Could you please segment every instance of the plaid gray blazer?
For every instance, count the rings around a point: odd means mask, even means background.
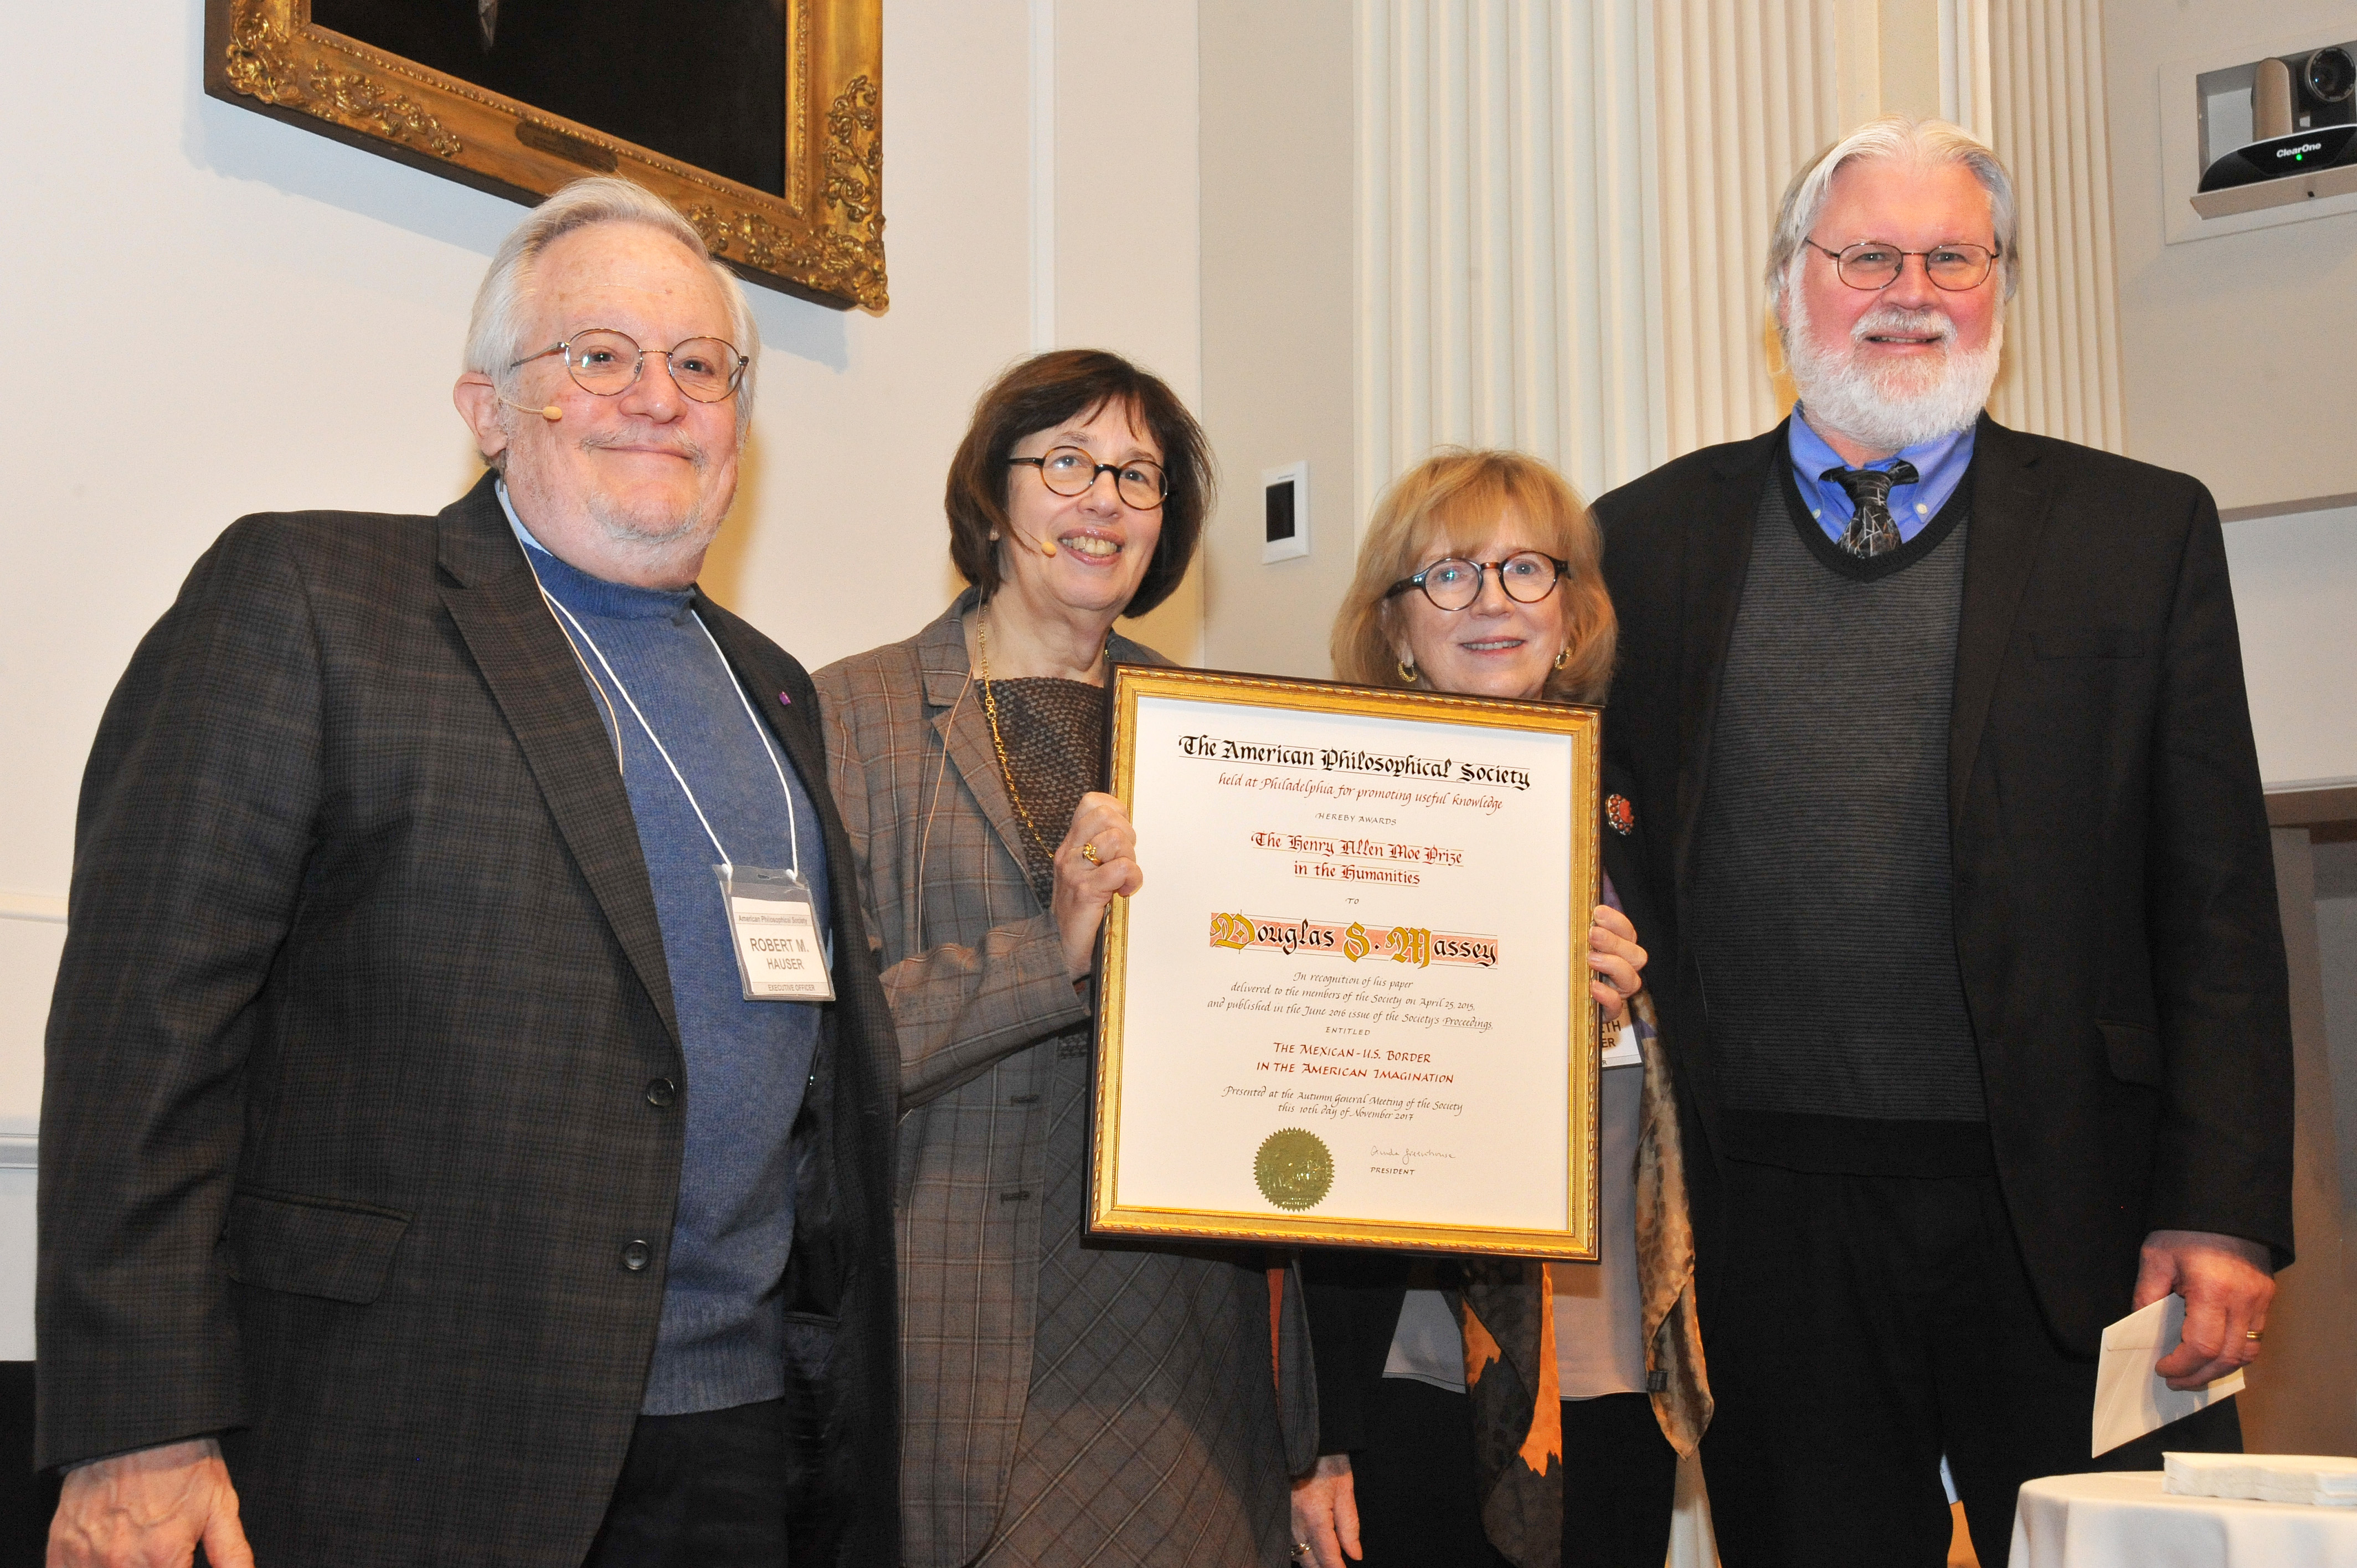
[[[978,688],[972,682],[960,618],[975,600],[971,589],[915,638],[845,660],[817,672],[832,781],[869,899],[869,933],[900,1030],[899,1264],[902,1291],[904,1560],[914,1566],[964,1564],[987,1544],[1004,1497],[1029,1384],[1040,1251],[1040,1202],[1053,1053],[1026,1048],[1086,1026],[1090,1009],[1071,982],[1051,914],[1040,906],[1023,871],[1022,825],[1006,796]],[[1150,650],[1116,635],[1110,654],[1118,662],[1168,663]]]
[[[48,1026],[40,1173],[37,1461],[45,1466],[219,1432],[260,1562],[576,1567],[599,1523],[630,1439],[659,1319],[683,1144],[681,1115],[650,1080],[685,1081],[656,912],[627,798],[597,706],[486,481],[436,518],[319,513],[247,517],[224,532],[140,647],[107,708],[82,785],[69,931]],[[888,1228],[897,1054],[853,876],[833,878],[836,986],[798,1123],[798,1228],[787,1282],[797,1563],[888,1563],[897,1555],[896,1320]],[[834,865],[853,857],[825,789],[814,693],[800,665],[744,622],[700,598],[696,606],[816,800]],[[642,1239],[653,1265],[626,1268],[624,1247]]]

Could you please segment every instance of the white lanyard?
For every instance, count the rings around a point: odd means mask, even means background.
[[[676,765],[601,650],[573,613],[548,593],[526,551],[526,558],[544,601],[560,613],[587,644],[671,772],[720,857],[723,868],[734,868],[732,861]],[[787,784],[779,757],[744,690],[705,624],[690,611],[710,643],[776,771],[787,807],[793,875],[799,880],[798,828],[791,787]]]

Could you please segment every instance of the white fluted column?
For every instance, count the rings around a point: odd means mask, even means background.
[[[2100,0],[1953,0],[1966,20],[1959,35],[1985,42],[1985,56],[1972,62],[1987,118],[1967,126],[1986,139],[2014,176],[2020,206],[2023,276],[2008,317],[2007,362],[1992,401],[1992,413],[2009,425],[2115,451],[2125,450]]]
[[[1763,431],[1789,407],[1760,277],[1778,199],[1801,163],[1880,107],[1877,5],[1860,0],[1358,0],[1358,519],[1388,478],[1442,442],[1515,446],[1554,460],[1591,495],[1678,453]],[[2009,353],[1992,406],[2007,424],[2116,450],[2123,445],[2098,0],[1925,0],[1939,6],[1943,108],[1993,145],[2013,171],[2021,197],[2025,276],[2008,317]]]
[[[1652,106],[1644,0],[1359,0],[1357,14],[1357,526],[1383,485],[1440,444],[1516,446],[1554,462],[1590,496],[1643,472],[1664,456],[1660,414],[1657,292],[1652,285],[1647,151]]]
[[[1792,394],[1780,377],[1762,282],[1769,240],[1781,191],[1800,165],[1870,112],[1877,100],[1876,36],[1871,11],[1846,0],[1659,0],[1654,8],[1657,95],[1666,456],[1758,434],[1783,416]]]
[[[1985,138],[1993,114],[1990,70],[1989,16],[1986,0],[1939,0],[1941,48],[1942,117]]]

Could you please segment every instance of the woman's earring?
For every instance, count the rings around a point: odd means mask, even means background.
[[[1418,673],[1416,668],[1414,664],[1405,660],[1397,661],[1398,673],[1403,682],[1411,685],[1416,683]]]
[[[998,542],[1000,538],[999,532],[994,529],[988,532],[987,537],[988,541],[995,543]]]
[[[1558,671],[1563,670],[1567,663],[1569,649],[1567,645],[1561,649],[1554,660],[1554,668]]]

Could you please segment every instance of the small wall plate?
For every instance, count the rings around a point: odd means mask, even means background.
[[[1308,556],[1310,550],[1309,464],[1305,460],[1282,467],[1264,470],[1264,540],[1261,557],[1264,564]]]

